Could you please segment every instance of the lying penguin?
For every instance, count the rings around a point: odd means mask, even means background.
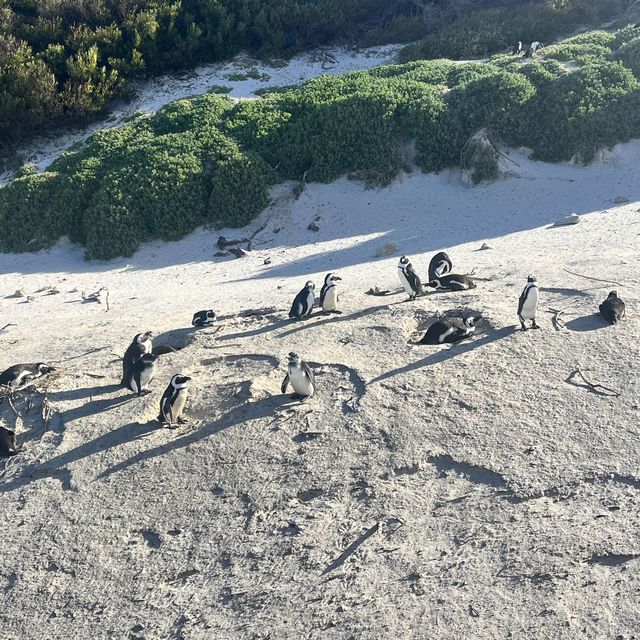
[[[615,324],[620,320],[625,317],[626,313],[625,304],[618,296],[616,291],[614,290],[609,293],[607,298],[599,305],[599,310],[600,314],[605,320],[611,324]]]
[[[178,374],[173,376],[160,401],[160,410],[158,419],[161,423],[166,424],[172,429],[177,424],[183,424],[187,421],[182,417],[187,396],[189,383],[191,379],[189,376]]]
[[[461,291],[476,288],[476,284],[469,276],[457,274],[448,274],[431,280],[426,286],[437,290],[448,291]]]
[[[212,310],[203,310],[195,313],[192,320],[192,326],[197,327],[209,326],[215,322],[216,318],[216,313]]]
[[[289,315],[290,318],[303,319],[310,317],[315,300],[315,284],[311,281],[307,281],[304,288],[297,294],[293,302]]]
[[[428,271],[429,281],[432,281],[451,272],[452,268],[452,263],[446,252],[439,252],[430,260]]]
[[[34,364],[20,364],[12,366],[0,374],[0,387],[8,387],[11,389],[15,389],[32,382],[41,377],[55,371],[56,369],[43,363],[36,363]]]
[[[316,387],[314,374],[308,364],[300,358],[298,354],[292,352],[288,354],[288,371],[281,386],[281,393],[285,394],[289,383],[293,387],[294,393],[290,399],[301,399],[303,401],[314,395]]]
[[[409,301],[413,301],[418,296],[423,295],[423,290],[421,281],[419,277],[415,272],[412,265],[407,257],[403,255],[400,259],[398,266],[398,275],[400,283],[409,296]]]
[[[473,336],[478,322],[482,316],[476,316],[463,319],[459,317],[443,318],[438,320],[429,326],[424,336],[419,342],[419,344],[425,344],[436,345],[446,343],[456,343]]]
[[[337,281],[341,281],[341,278],[332,273],[328,273],[321,289],[320,298],[320,303],[324,312],[329,313],[342,313],[337,309],[338,299],[338,291],[336,283]]]

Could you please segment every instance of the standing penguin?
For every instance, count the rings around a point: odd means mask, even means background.
[[[311,314],[315,300],[315,284],[311,281],[307,281],[304,288],[297,294],[293,302],[289,315],[290,318],[304,319],[308,318]]]
[[[413,269],[413,268],[407,257],[403,255],[400,259],[398,266],[398,275],[400,283],[409,296],[410,301],[415,300],[416,297],[423,294],[422,284],[420,279]]]
[[[522,53],[523,46],[522,41],[518,41],[512,52],[512,55],[517,55],[521,53]]]
[[[439,252],[431,259],[428,270],[429,280],[431,281],[451,272],[452,268],[452,263],[446,252]]]
[[[148,332],[137,334],[125,352],[123,359],[123,374],[121,382],[122,386],[128,387],[133,371],[133,366],[140,357],[145,354],[151,353],[153,349],[152,338],[152,332]]]
[[[607,298],[599,305],[599,311],[601,316],[611,324],[615,324],[626,316],[625,303],[617,296],[617,291],[614,290],[609,293]]]
[[[183,412],[187,396],[187,391],[191,378],[184,375],[178,374],[173,376],[160,401],[160,411],[158,419],[161,423],[169,425],[169,428],[174,428],[175,423],[182,424],[186,422],[182,417]]]
[[[426,286],[437,290],[452,291],[461,291],[476,288],[475,282],[468,276],[460,274],[451,274],[432,279]]]
[[[537,279],[534,275],[529,275],[524,288],[519,298],[518,310],[518,314],[523,332],[526,331],[525,320],[532,320],[531,328],[537,329],[541,328],[537,324],[535,319],[536,317],[539,299],[539,290],[537,284]]]
[[[133,364],[131,376],[127,384],[128,388],[139,396],[146,392],[150,392],[148,388],[155,374],[156,366],[156,361],[158,356],[151,353],[144,354]]]
[[[31,382],[40,377],[56,370],[54,368],[43,363],[37,363],[35,364],[20,364],[12,366],[0,374],[0,387],[17,388]]]
[[[212,310],[202,310],[194,314],[192,321],[192,326],[197,327],[207,326],[212,325],[216,318],[216,313]]]
[[[341,278],[329,272],[325,278],[324,283],[321,289],[320,297],[320,301],[323,311],[333,313],[342,313],[337,309],[338,295],[336,282],[341,280]]]
[[[306,399],[314,395],[316,386],[314,375],[308,364],[300,358],[298,354],[292,352],[288,354],[288,371],[281,386],[281,393],[286,393],[289,382],[293,388],[294,392],[291,399]]]
[[[419,342],[419,344],[432,344],[455,343],[471,337],[475,331],[477,322],[482,318],[478,315],[477,317],[461,318],[443,318],[435,322],[429,326],[424,336]]]

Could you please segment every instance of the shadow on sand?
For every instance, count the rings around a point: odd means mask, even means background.
[[[368,385],[383,381],[401,374],[408,373],[424,367],[435,365],[445,362],[455,357],[472,351],[486,345],[510,336],[516,332],[516,326],[509,326],[486,334],[472,342],[460,343],[447,349],[440,349],[423,359],[394,370],[384,373],[368,382]],[[429,348],[429,345],[419,345],[420,348]]]
[[[586,332],[593,331],[605,328],[610,325],[597,313],[587,315],[575,318],[565,323],[565,327],[571,331],[580,332]]]

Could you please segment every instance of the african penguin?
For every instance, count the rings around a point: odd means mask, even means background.
[[[180,374],[173,376],[160,401],[160,412],[157,420],[164,424],[168,424],[171,429],[176,423],[181,424],[187,421],[182,418],[182,416],[187,396],[187,391],[191,377]]]
[[[148,388],[155,374],[157,355],[151,353],[144,354],[133,364],[131,376],[128,382],[128,388],[139,396],[146,392],[151,392]]]
[[[452,268],[452,263],[446,252],[439,252],[431,259],[428,270],[429,280],[431,281],[451,272]]]
[[[292,352],[288,354],[288,371],[281,386],[281,393],[286,393],[289,382],[293,388],[294,392],[291,399],[305,399],[312,396],[315,392],[315,380],[313,372],[305,361],[302,360],[298,354]]]
[[[416,297],[423,294],[422,284],[420,279],[413,269],[412,265],[407,257],[403,255],[400,259],[398,266],[398,275],[400,283],[408,295],[410,301],[415,300]]]
[[[475,331],[477,322],[482,318],[478,316],[463,319],[458,317],[446,318],[442,318],[429,326],[424,336],[418,344],[432,344],[455,343],[471,337]]]
[[[617,296],[617,291],[614,290],[609,293],[607,298],[599,305],[599,311],[601,316],[611,324],[615,324],[626,316],[625,303]]]
[[[17,388],[29,383],[42,376],[55,371],[54,368],[43,363],[37,363],[35,364],[20,364],[12,366],[0,374],[0,387],[4,386],[12,388]]]
[[[152,332],[148,332],[137,334],[125,352],[123,359],[123,373],[121,382],[122,386],[128,387],[133,371],[133,366],[138,359],[145,353],[151,353],[153,349],[152,338]]]
[[[432,279],[430,281],[426,286],[437,290],[450,291],[461,291],[476,288],[475,282],[469,276],[458,274],[450,274]]]
[[[194,314],[192,321],[192,326],[197,327],[207,326],[212,325],[216,318],[216,313],[212,310],[202,310]]]
[[[16,437],[15,432],[1,425],[0,426],[0,456],[13,456],[18,454],[21,450],[22,446],[18,447],[16,443]]]
[[[518,310],[518,314],[523,332],[526,331],[525,320],[532,320],[531,328],[537,329],[541,328],[537,324],[535,319],[536,317],[539,299],[539,290],[537,284],[537,279],[534,275],[529,275],[524,288],[519,298]]]
[[[523,48],[523,46],[522,41],[518,41],[512,52],[512,55],[516,55],[521,53]]]
[[[320,297],[320,301],[323,311],[334,313],[342,313],[337,309],[338,295],[336,282],[341,280],[341,278],[329,272],[325,278],[324,283],[321,289]]]
[[[308,318],[311,314],[315,300],[315,286],[313,282],[308,281],[305,286],[296,296],[293,302],[289,315],[290,318],[304,319]]]

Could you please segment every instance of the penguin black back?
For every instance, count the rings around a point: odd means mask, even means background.
[[[599,310],[600,314],[605,320],[611,324],[615,324],[620,320],[625,317],[626,313],[625,304],[618,296],[617,291],[614,290],[609,293],[607,298],[599,305]]]
[[[308,318],[311,314],[315,298],[315,284],[311,281],[307,281],[304,288],[298,293],[294,299],[289,315],[290,318],[295,318],[299,319],[304,318]]]
[[[451,272],[452,268],[452,263],[446,252],[439,252],[430,260],[428,271],[429,281],[433,281],[433,280]]]

